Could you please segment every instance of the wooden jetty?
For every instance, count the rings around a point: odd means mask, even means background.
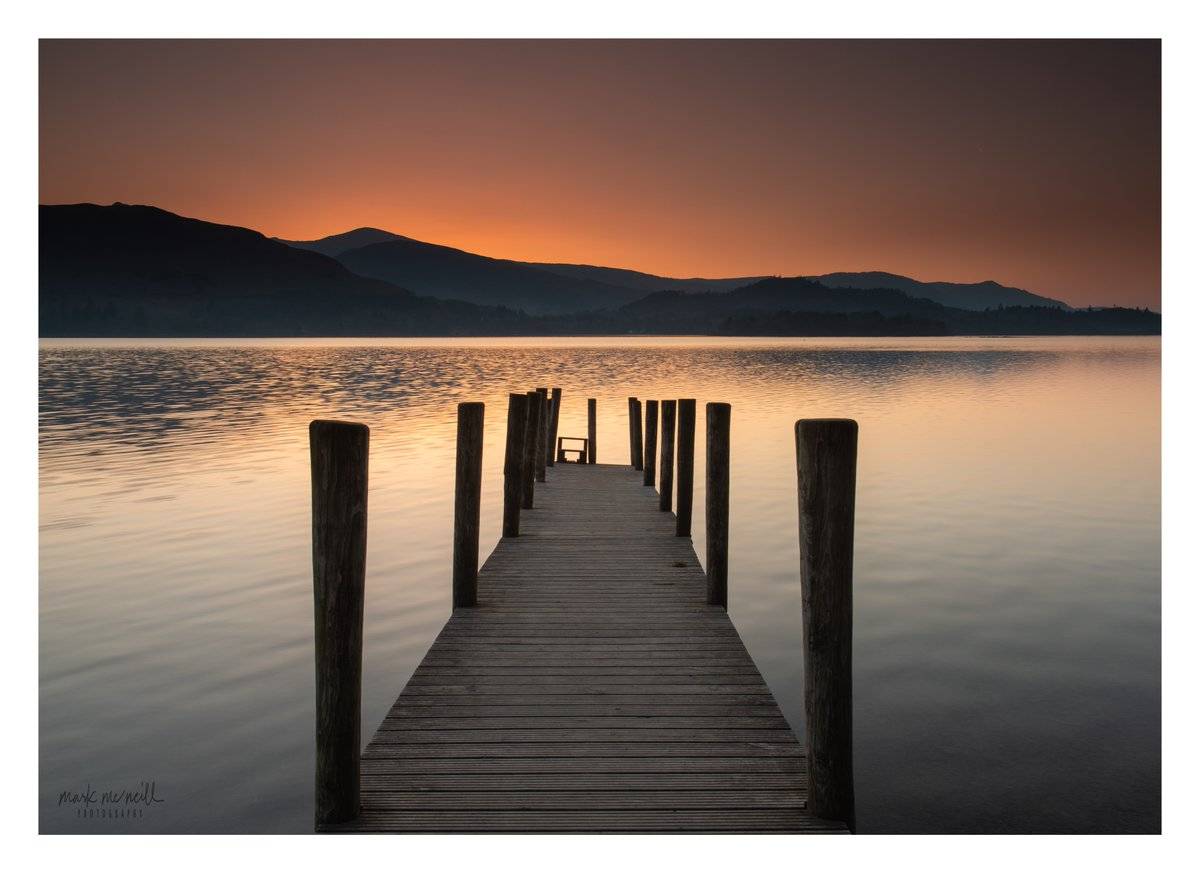
[[[661,451],[661,461],[679,455],[679,517],[669,510],[672,495],[647,487],[637,462],[654,463],[652,447],[643,452],[639,403],[629,465],[597,464],[592,450],[575,463],[555,463],[550,423],[557,429],[559,394],[548,408],[544,390],[510,397],[506,505],[505,535],[477,573],[483,404],[460,405],[452,614],[360,757],[358,719],[361,654],[362,566],[354,501],[361,499],[362,546],[365,552],[365,427],[314,421],[314,560],[317,601],[317,830],[346,832],[701,833],[732,832],[845,833],[854,826],[849,750],[849,539],[853,510],[853,435],[849,432],[850,466],[826,453],[831,433],[844,443],[853,422],[820,422],[817,435],[797,433],[798,463],[814,466],[800,494],[802,539],[811,541],[804,596],[808,730],[804,743],[793,733],[725,611],[727,558],[708,559],[718,578],[702,570],[690,540],[692,447]],[[709,404],[708,484],[727,513],[729,406]],[[330,438],[357,434],[344,466],[330,474]],[[695,401],[680,402],[680,439],[694,435]],[[537,443],[545,481],[529,480],[530,439]],[[831,578],[845,588],[845,597],[814,594],[814,584]],[[325,508],[339,487],[351,490],[351,509]],[[849,487],[848,518],[845,494],[828,516],[829,491]],[[594,446],[595,402],[589,400],[589,446]],[[664,432],[675,433],[673,400]],[[362,462],[361,479],[346,474]]]

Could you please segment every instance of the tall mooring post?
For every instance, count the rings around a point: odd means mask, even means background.
[[[562,388],[554,387],[551,392],[550,405],[550,419],[548,431],[546,463],[552,468],[557,460],[555,455],[557,442],[559,417],[559,409],[561,404]]]
[[[595,398],[589,398],[587,401],[587,431],[588,435],[587,452],[587,464],[595,464],[597,457],[596,435],[597,429],[597,402]]]
[[[659,510],[670,511],[672,503],[674,479],[675,428],[676,424],[676,400],[661,401],[662,426],[659,483]]]
[[[523,476],[522,509],[534,509],[534,489],[536,474],[537,455],[540,448],[540,422],[542,406],[539,393],[535,390],[526,393],[527,403],[526,422],[523,455]]]
[[[646,407],[643,479],[643,485],[648,486],[653,486],[655,482],[655,468],[657,459],[658,405],[658,400],[646,400]]]
[[[503,507],[503,520],[502,533],[504,537],[518,537],[520,528],[520,518],[524,489],[524,455],[528,405],[527,396],[522,393],[510,393],[508,406],[506,443],[504,464]]]
[[[813,419],[797,421],[795,428],[797,462],[805,691],[806,739],[810,785],[809,810],[818,817],[845,822],[852,832],[856,828],[852,757],[852,577],[858,425],[849,419]]]
[[[550,416],[548,388],[538,388],[537,392],[539,396],[538,400],[540,405],[539,413],[535,462],[535,477],[537,482],[546,482],[547,459],[548,453],[547,443],[549,435],[549,420]]]
[[[695,430],[696,401],[692,399],[679,399],[678,404],[678,442],[676,454],[677,475],[676,498],[676,536],[691,537],[694,479]]]
[[[460,403],[458,407],[452,573],[453,607],[476,606],[479,559],[480,515],[484,426],[484,403]]]
[[[642,425],[641,401],[635,397],[628,397],[629,411],[629,425],[631,466],[636,470],[641,470],[643,466]]]
[[[349,821],[359,815],[361,790],[360,750],[363,620],[366,558],[369,431],[365,425],[347,422],[315,420],[309,426],[311,471],[313,583],[314,589],[316,686],[316,743],[315,820],[317,827]]]
[[[707,403],[706,408],[706,448],[707,452],[706,479],[706,566],[708,603],[728,609],[728,555],[730,459],[730,432],[731,406],[726,403]]]

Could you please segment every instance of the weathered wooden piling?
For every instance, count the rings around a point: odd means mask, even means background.
[[[662,431],[661,442],[659,484],[659,510],[670,512],[673,498],[676,413],[676,400],[661,400]]]
[[[635,470],[642,470],[643,466],[642,427],[641,401],[635,397],[628,398],[629,406],[629,420],[631,464]]]
[[[646,409],[644,455],[643,484],[647,486],[653,486],[655,482],[655,469],[657,457],[658,400],[646,400]]]
[[[852,832],[856,827],[852,759],[852,576],[858,423],[845,419],[798,420],[795,427],[797,462],[805,691],[806,735],[810,785],[809,810],[818,817],[845,822]]]
[[[726,403],[707,403],[706,408],[706,449],[707,453],[706,476],[706,567],[708,603],[728,609],[728,554],[731,406]]]
[[[695,424],[696,403],[695,399],[679,399],[678,404],[678,444],[676,454],[677,473],[676,500],[676,536],[691,537],[694,480]]]
[[[587,430],[588,434],[587,461],[590,464],[595,464],[597,456],[596,436],[597,428],[597,403],[595,398],[589,398],[587,402]]]
[[[484,423],[484,403],[459,403],[458,408],[458,419],[453,539],[452,586],[454,608],[476,606],[479,560],[480,516]]]
[[[549,430],[548,389],[540,387],[536,390],[539,396],[538,401],[540,405],[537,435],[537,449],[535,459],[535,477],[538,482],[546,482],[547,456],[548,452],[547,443]]]
[[[526,393],[527,403],[526,423],[523,454],[523,478],[522,509],[534,509],[534,491],[536,468],[536,458],[539,448],[539,423],[541,406],[539,393],[535,390]]]
[[[312,546],[315,624],[316,724],[315,818],[317,827],[350,821],[358,816],[360,808],[360,751],[363,618],[366,556],[369,431],[365,425],[349,422],[314,420],[309,427],[312,501]]]
[[[547,451],[547,465],[553,467],[556,461],[556,449],[558,433],[559,413],[562,390],[558,387],[554,387],[551,392],[550,407],[550,420],[548,432]]]
[[[524,490],[524,455],[528,405],[527,396],[522,393],[510,393],[508,407],[506,444],[504,466],[504,493],[502,533],[504,537],[519,537],[520,515]]]

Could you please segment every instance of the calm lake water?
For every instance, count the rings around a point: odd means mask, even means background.
[[[858,340],[590,339],[552,340],[44,341],[40,353],[40,811],[43,832],[309,832],[313,769],[313,668],[307,424],[314,417],[354,418],[371,425],[370,515],[365,643],[364,741],[369,737],[448,615],[456,402],[475,399],[487,403],[482,553],[499,538],[505,398],[509,390],[559,384],[564,390],[560,434],[585,435],[586,397],[599,398],[599,461],[628,463],[626,397],[690,397],[733,404],[730,612],[795,729],[803,726],[793,421],[800,417],[854,417],[861,423],[855,591],[855,755],[860,828],[864,832],[1156,832],[1160,826],[1160,344],[1157,338]],[[139,820],[87,818],[58,800],[62,791],[135,787],[152,780],[159,799]],[[697,469],[696,507],[703,507],[703,470]]]

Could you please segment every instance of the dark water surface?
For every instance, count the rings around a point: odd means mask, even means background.
[[[448,615],[456,402],[479,399],[487,403],[482,552],[487,555],[499,534],[505,394],[551,383],[565,388],[560,434],[584,435],[587,396],[599,398],[599,461],[628,462],[627,395],[733,403],[730,607],[733,619],[794,727],[803,728],[793,423],[797,417],[846,416],[861,422],[855,606],[855,756],[862,832],[1147,832],[1160,828],[1160,346],[1158,338],[878,340],[649,339],[366,341],[45,341],[40,352],[40,537],[41,823],[42,831],[303,832],[311,830],[313,687],[307,424],[312,417],[353,418],[372,427],[363,740],[378,723]],[[106,819],[59,799],[60,792],[137,787],[150,780],[159,799],[136,818]],[[698,468],[696,506],[703,507],[703,470]]]

